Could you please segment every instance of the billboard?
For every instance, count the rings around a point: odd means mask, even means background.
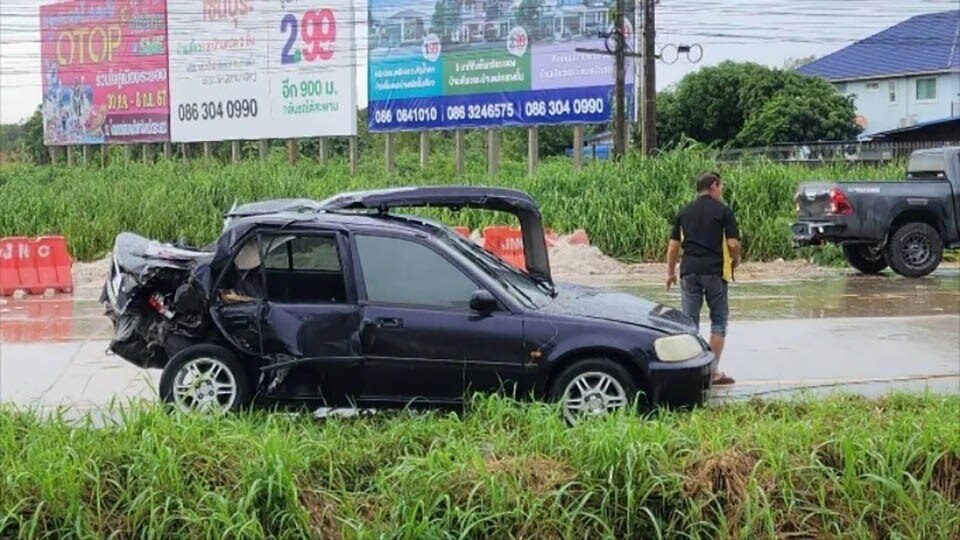
[[[77,0],[41,6],[39,10],[42,75],[42,107],[44,142],[48,145],[157,142],[169,140],[169,102],[167,75],[165,0]]]
[[[609,120],[612,111],[615,73],[613,56],[578,52],[578,48],[604,49],[606,40],[598,35],[612,30],[615,22],[611,14],[616,0],[368,0],[368,123],[370,131],[386,131],[544,124],[601,123]],[[632,92],[633,62],[627,61],[628,92]],[[628,2],[627,22],[633,19],[633,2]],[[629,23],[627,42],[634,40]]]
[[[356,135],[356,74],[354,46],[353,0],[168,0],[168,14],[172,141],[179,142]]]

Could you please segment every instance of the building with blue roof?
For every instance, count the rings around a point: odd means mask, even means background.
[[[960,115],[960,9],[916,16],[798,68],[799,73],[810,76],[820,76],[832,83],[841,93],[854,96],[859,122],[864,129],[864,134],[878,133]]]

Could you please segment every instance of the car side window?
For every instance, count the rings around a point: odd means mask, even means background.
[[[375,303],[427,306],[448,309],[469,309],[470,297],[478,287],[466,274],[433,250],[416,242],[399,238],[363,235],[356,235],[356,243],[368,300]]]
[[[334,235],[271,235],[261,237],[261,247],[264,253],[263,264],[266,277],[267,297],[270,301],[297,303],[346,303],[346,290],[345,277],[342,270],[338,242]]]

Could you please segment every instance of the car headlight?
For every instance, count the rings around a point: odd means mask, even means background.
[[[656,339],[654,343],[655,351],[659,360],[665,362],[678,362],[688,360],[701,354],[704,349],[700,342],[695,336],[688,334],[679,334]]]

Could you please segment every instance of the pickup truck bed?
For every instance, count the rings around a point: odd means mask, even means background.
[[[820,245],[830,242],[841,246],[850,265],[865,273],[878,273],[889,267],[898,274],[909,277],[919,277],[929,274],[940,264],[944,248],[960,248],[960,146],[916,151],[910,157],[906,181],[826,183],[822,182],[802,183],[794,196],[797,220],[792,226],[794,246]]]

